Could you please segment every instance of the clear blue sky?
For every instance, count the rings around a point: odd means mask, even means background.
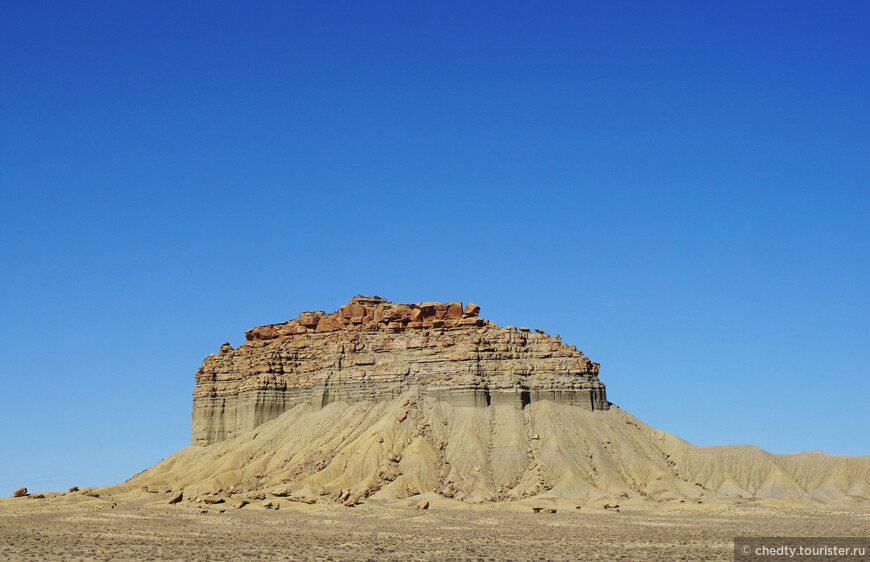
[[[652,425],[700,445],[752,443],[778,453],[805,450],[870,455],[870,33],[870,8],[866,2],[425,2],[5,2],[0,6],[0,391],[0,497],[23,485],[36,490],[117,483],[188,444],[194,370],[225,341],[240,345],[248,327],[288,319],[307,309],[334,309],[357,293],[378,294],[398,302],[459,299],[479,303],[487,319],[557,332],[600,364],[609,399]]]

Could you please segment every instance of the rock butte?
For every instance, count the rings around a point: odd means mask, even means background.
[[[849,457],[812,452],[776,455],[750,445],[700,447],[649,426],[607,401],[604,385],[598,380],[598,366],[576,349],[540,331],[500,327],[480,318],[475,304],[447,303],[392,304],[381,298],[358,296],[334,313],[306,312],[286,323],[263,326],[247,331],[247,342],[236,350],[224,343],[219,353],[206,358],[195,379],[192,444],[119,485],[74,492],[101,498],[132,498],[162,504],[226,503],[237,509],[277,509],[286,502],[354,506],[361,502],[433,509],[482,502],[520,502],[522,509],[570,509],[580,505],[607,510],[645,508],[663,503],[750,504],[761,501],[789,502],[829,509],[870,509],[870,457]]]
[[[540,400],[583,407],[588,410],[608,410],[604,385],[598,379],[599,364],[591,362],[583,353],[540,330],[499,326],[478,316],[480,308],[472,302],[463,307],[461,302],[396,304],[379,297],[357,296],[332,314],[310,310],[285,323],[260,326],[246,331],[246,342],[235,350],[226,342],[217,354],[207,357],[197,372],[193,399],[192,445],[207,445],[242,434],[300,404],[310,404],[315,411],[333,402],[381,401],[394,399],[410,388],[418,388],[423,397],[446,401],[455,406],[482,407],[507,404],[520,408]]]

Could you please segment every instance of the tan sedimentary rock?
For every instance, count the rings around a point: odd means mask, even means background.
[[[18,489],[14,492],[12,497],[16,498],[19,497],[23,497],[29,494],[26,487],[23,487]]]
[[[308,311],[285,323],[260,326],[246,332],[246,343],[236,349],[224,342],[219,353],[207,357],[196,374],[191,443],[203,446],[242,434],[302,403],[318,409],[338,400],[347,402],[391,400],[412,387],[420,387],[423,397],[449,401],[454,406],[480,406],[512,404],[519,408],[540,400],[579,406],[592,410],[609,409],[604,386],[598,379],[598,367],[577,349],[540,332],[501,327],[479,317],[480,307],[470,302],[464,308],[460,302],[396,304],[381,298],[357,296],[336,312]]]

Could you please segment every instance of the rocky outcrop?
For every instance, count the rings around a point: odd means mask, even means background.
[[[599,366],[573,347],[539,330],[499,326],[478,316],[480,308],[474,304],[428,302],[398,305],[381,298],[357,296],[336,312],[308,311],[285,323],[260,326],[246,332],[246,342],[236,349],[226,342],[217,354],[207,357],[197,372],[193,401],[192,444],[208,445],[246,432],[300,404],[309,404],[316,410],[334,402],[382,401],[394,399],[412,387],[419,388],[421,395],[462,407],[509,405],[521,408],[540,400],[583,407],[588,410],[608,410],[604,385],[597,378]]]

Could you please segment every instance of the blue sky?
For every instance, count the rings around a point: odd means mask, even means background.
[[[775,452],[814,451],[869,455],[870,282],[870,9],[865,2],[795,2],[527,2],[467,3],[4,2],[0,10],[0,305],[0,374],[5,403],[0,411],[0,496],[22,485],[35,490],[118,483],[188,444],[194,371],[225,340],[237,345],[252,326],[286,320],[307,309],[333,310],[357,293],[382,295],[396,302],[472,300],[491,321],[557,332],[600,364],[609,399],[648,423],[700,445],[751,443]]]

